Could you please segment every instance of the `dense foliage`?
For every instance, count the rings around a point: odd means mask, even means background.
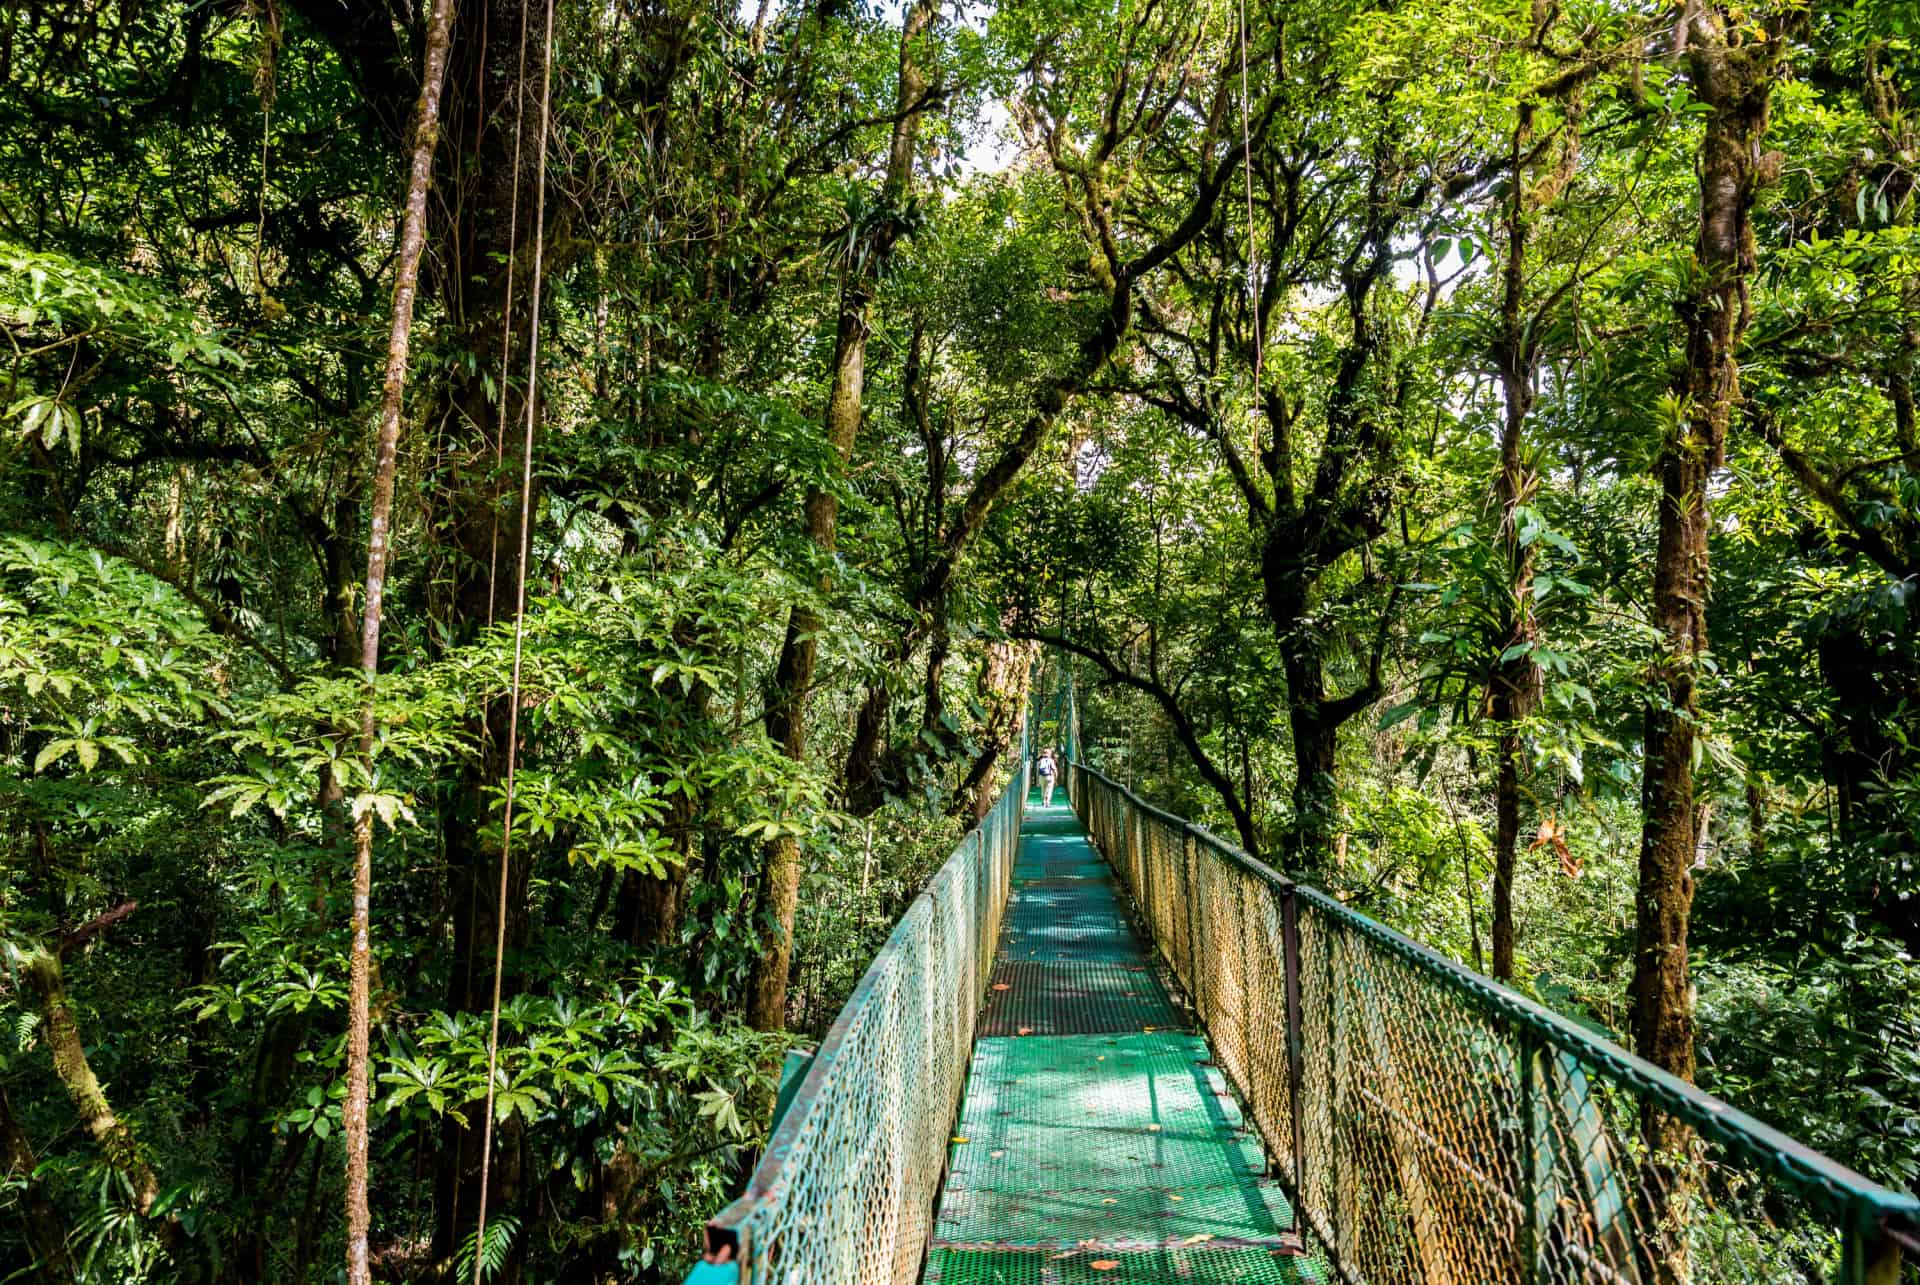
[[[902,909],[1006,778],[1037,663],[1076,674],[1089,756],[1145,793],[1644,1052],[1887,1183],[1920,1186],[1920,713],[1920,431],[1912,385],[1920,350],[1920,19],[1905,0],[1826,5],[1435,0],[814,5],[578,4],[517,0],[464,0],[453,17],[402,426],[377,683],[359,678],[375,436],[428,7],[373,0],[25,0],[0,21],[0,829],[0,1264],[42,1281],[333,1279],[341,1259],[353,829],[373,824],[371,1258],[376,1279],[633,1280],[674,1279],[755,1154],[785,1047],[824,1028]],[[486,1238],[476,1236],[487,1103]]]

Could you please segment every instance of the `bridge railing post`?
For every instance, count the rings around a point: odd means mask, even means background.
[[[1256,937],[1265,940],[1259,929],[1265,924],[1258,908],[1261,904],[1260,892],[1237,874],[1223,881],[1231,893],[1231,915],[1238,925],[1234,974],[1238,988],[1239,1043],[1241,1052],[1241,1074],[1248,1103],[1258,1128],[1264,1130],[1273,1127],[1271,1093],[1263,1095],[1264,1081],[1262,1052],[1265,1032],[1260,1029],[1260,1020],[1267,1016],[1265,990],[1254,981],[1259,959]]]
[[[1546,1046],[1536,1031],[1522,1029],[1519,1041],[1519,1083],[1521,1139],[1520,1200],[1517,1276],[1523,1283],[1543,1280],[1545,1242],[1543,1223],[1551,1219],[1552,1209],[1550,1200],[1542,1218],[1543,1157],[1550,1174],[1553,1155],[1541,1069]]]
[[[1197,841],[1190,825],[1181,831],[1182,863],[1180,879],[1186,925],[1186,957],[1183,961],[1188,989],[1203,1023],[1210,1023],[1216,1015],[1211,1000],[1209,978],[1202,972],[1201,961],[1210,957],[1203,951],[1202,936],[1205,913],[1199,886]]]
[[[1903,1263],[1903,1240],[1913,1241],[1912,1248],[1920,1252],[1920,1238],[1904,1237],[1876,1221],[1869,1210],[1856,1215],[1844,1238],[1841,1278],[1842,1285],[1901,1285]]]
[[[1283,953],[1288,1091],[1291,1135],[1293,1198],[1296,1202],[1303,1200],[1306,1182],[1303,1113],[1304,1015],[1301,975],[1302,962],[1296,885],[1289,881],[1281,890],[1281,922]]]

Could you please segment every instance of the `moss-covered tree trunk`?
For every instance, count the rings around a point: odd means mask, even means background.
[[[1728,425],[1740,395],[1736,352],[1751,315],[1747,287],[1756,262],[1751,210],[1764,170],[1760,146],[1784,44],[1782,38],[1740,38],[1735,22],[1716,7],[1703,7],[1685,20],[1687,68],[1695,93],[1709,109],[1699,155],[1699,205],[1695,259],[1696,285],[1681,305],[1686,347],[1674,384],[1677,414],[1669,426],[1658,466],[1660,489],[1652,610],[1662,647],[1650,674],[1652,693],[1644,717],[1643,827],[1637,900],[1637,939],[1633,985],[1633,1030],[1639,1053],[1664,1069],[1688,1079],[1694,1074],[1693,1011],[1687,953],[1696,837],[1693,762],[1698,717],[1697,672],[1708,645],[1707,604],[1710,591],[1708,481],[1723,461]]]
[[[159,1179],[128,1126],[117,1115],[92,1068],[66,986],[61,960],[56,952],[45,949],[27,958],[19,969],[22,981],[38,1000],[42,1022],[42,1038],[48,1048],[55,1073],[72,1106],[79,1124],[113,1169],[126,1181],[136,1210],[144,1215],[151,1209],[160,1189]]]
[[[1708,482],[1723,461],[1729,422],[1741,395],[1736,354],[1751,315],[1748,288],[1756,261],[1751,209],[1767,168],[1760,150],[1785,41],[1777,29],[1758,38],[1748,17],[1737,21],[1719,6],[1689,6],[1679,28],[1694,94],[1709,107],[1698,158],[1699,194],[1694,287],[1680,304],[1686,350],[1673,384],[1675,410],[1657,467],[1660,491],[1651,613],[1661,647],[1649,674],[1650,693],[1644,716],[1643,821],[1636,900],[1636,946],[1631,998],[1633,1036],[1639,1055],[1684,1080],[1695,1077],[1695,1017],[1688,955],[1697,831],[1693,761],[1698,732],[1698,672],[1708,646],[1707,609],[1710,590]],[[1661,1179],[1647,1184],[1657,1208],[1648,1211],[1651,1227],[1671,1225],[1670,1206],[1689,1192],[1691,1132],[1682,1122],[1654,1112],[1644,1123]],[[1687,1247],[1675,1240],[1662,1246],[1654,1264],[1656,1279],[1677,1282],[1687,1279]]]

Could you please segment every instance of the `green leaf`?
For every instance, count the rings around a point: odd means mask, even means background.
[[[1383,731],[1409,719],[1421,711],[1423,703],[1417,699],[1393,707],[1383,712],[1378,720],[1377,729]]]

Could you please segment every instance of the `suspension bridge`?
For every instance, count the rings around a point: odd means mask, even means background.
[[[1071,754],[1064,799],[1042,808],[1023,763],[987,820],[964,840],[901,921],[813,1056],[791,1058],[770,1144],[744,1195],[714,1218],[692,1284],[1159,1285],[1164,1282],[1692,1285],[1757,1282],[1910,1285],[1920,1282],[1920,1199],[1881,1187],[1583,1028],[1260,863],[1206,831],[1147,804]]]

